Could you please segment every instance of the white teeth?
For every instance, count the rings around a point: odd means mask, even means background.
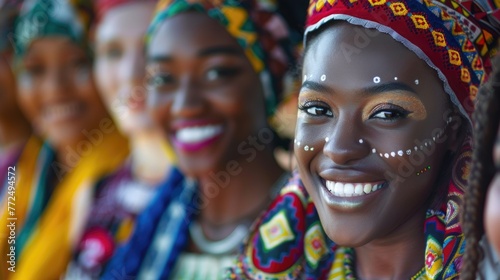
[[[54,121],[55,120],[65,119],[71,117],[76,114],[77,114],[80,109],[80,105],[76,102],[72,102],[72,103],[63,104],[59,104],[50,106],[50,108],[46,108],[44,111],[44,116]]]
[[[180,129],[176,132],[176,139],[181,142],[188,143],[196,143],[204,141],[209,139],[221,133],[223,129],[223,125],[208,125],[206,126],[188,127]]]
[[[370,183],[345,183],[330,181],[326,181],[326,187],[330,192],[336,196],[343,197],[359,196],[363,195],[368,194],[382,188],[382,184],[378,184],[374,185]]]
[[[363,193],[363,185],[358,183],[358,184],[355,185],[354,193],[358,195],[364,194]]]

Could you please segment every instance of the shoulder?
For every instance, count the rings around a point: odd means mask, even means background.
[[[310,278],[319,279],[324,275],[323,268],[330,267],[331,261],[329,243],[323,231],[313,204],[299,178],[296,174],[284,187],[268,209],[255,224],[237,259],[237,264],[232,273],[231,278],[270,279],[284,279]]]

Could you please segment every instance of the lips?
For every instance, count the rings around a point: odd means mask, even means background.
[[[371,183],[367,182],[363,183],[348,183],[338,182],[326,180],[325,185],[329,192],[336,196],[341,197],[353,197],[366,195],[376,191],[383,187],[383,183]]]
[[[199,150],[204,148],[215,142],[222,134],[224,130],[224,126],[221,124],[207,124],[205,125],[201,125],[183,126],[177,129],[174,134],[174,144],[179,148],[185,151],[189,151],[190,152]]]

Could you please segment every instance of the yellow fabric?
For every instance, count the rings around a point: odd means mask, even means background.
[[[128,143],[115,129],[112,133],[104,134],[102,142],[97,145],[93,145],[90,154],[81,158],[74,169],[68,172],[62,180],[55,188],[51,198],[34,231],[22,252],[16,261],[16,272],[4,275],[3,279],[21,280],[42,279],[58,279],[65,270],[71,256],[72,247],[75,240],[70,239],[70,230],[75,228],[72,212],[77,204],[79,197],[75,195],[94,185],[95,182],[106,174],[111,172],[119,166],[128,155]],[[20,168],[23,172],[17,184],[17,194],[27,200],[21,206],[27,203],[32,185],[32,177],[35,167],[34,160],[38,154],[32,154],[36,149],[27,146],[26,156],[32,155],[31,161],[19,162]],[[7,241],[2,238],[0,248],[2,263],[5,264],[6,252]],[[26,211],[19,208],[18,212],[24,216],[18,216],[19,221],[25,218]],[[4,225],[0,230],[3,232],[7,230]]]

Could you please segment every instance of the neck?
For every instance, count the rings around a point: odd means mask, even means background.
[[[20,144],[26,141],[29,137],[31,133],[31,128],[27,121],[21,116],[12,116],[12,119],[0,119],[0,149],[1,153],[6,152]]]
[[[277,163],[270,147],[266,147],[266,150],[259,152],[253,161],[247,162],[245,158],[236,159],[234,168],[228,168],[224,171],[212,172],[206,176],[198,178],[200,185],[200,189],[206,201],[206,205],[202,209],[199,218],[201,224],[213,225],[211,227],[223,227],[227,225],[235,225],[242,222],[247,222],[251,223],[267,206],[271,198],[270,191],[284,171]]]
[[[426,244],[424,232],[425,215],[425,211],[421,211],[399,228],[393,231],[397,232],[381,239],[373,241],[355,249],[356,255],[356,259],[355,263],[357,274],[359,279],[409,279],[419,272],[424,265],[425,256],[424,258]]]
[[[151,129],[152,130],[145,130],[137,132],[134,132],[130,139],[132,163],[132,171],[135,177],[143,181],[148,182],[154,185],[162,181],[166,176],[171,165],[170,161],[167,157],[166,153],[164,152],[166,144],[164,137],[160,131]]]

